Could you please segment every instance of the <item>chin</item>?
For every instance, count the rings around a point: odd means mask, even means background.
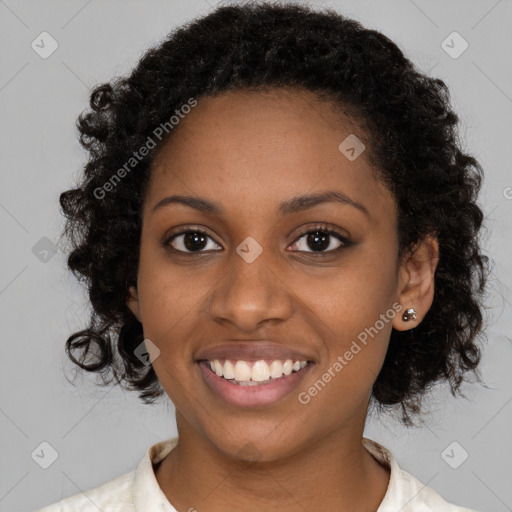
[[[205,434],[209,442],[226,457],[250,463],[271,462],[292,456],[304,450],[304,446],[300,439],[304,434],[297,424],[297,430],[286,426],[286,437],[281,433],[277,433],[275,422],[271,425],[267,424],[262,425],[260,429],[234,428],[228,431],[222,429]]]

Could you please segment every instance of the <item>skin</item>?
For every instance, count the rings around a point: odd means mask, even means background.
[[[127,305],[143,325],[144,335],[161,350],[152,363],[161,384],[175,406],[179,444],[155,469],[156,478],[165,495],[177,510],[226,511],[236,506],[236,511],[377,511],[389,484],[389,470],[376,461],[361,444],[372,386],[384,361],[392,328],[403,330],[418,326],[432,304],[438,251],[437,240],[427,237],[399,261],[396,202],[387,188],[377,180],[365,154],[350,162],[337,147],[351,132],[366,140],[358,125],[335,113],[333,106],[304,91],[278,90],[264,93],[239,91],[201,98],[157,154],[144,204],[137,288],[131,287]],[[275,405],[254,409],[227,405],[208,388],[195,361],[201,349],[238,340],[251,340],[256,344],[265,338],[310,354],[315,363],[298,388]],[[417,319],[405,323],[399,311],[307,405],[299,402],[297,394],[310,388],[350,347],[353,340],[396,303],[417,309]],[[365,207],[369,215],[348,204],[329,202],[290,215],[278,216],[278,204],[292,197],[328,190],[340,191]],[[177,203],[151,211],[161,199],[174,194],[199,196],[220,204],[226,210],[220,215],[205,213]],[[342,244],[331,234],[321,256],[301,232],[314,227],[323,222],[355,244],[334,252]],[[197,227],[209,233],[201,253],[188,251],[180,235],[166,249],[161,243],[172,234]],[[251,264],[241,258],[235,249],[250,235],[264,250]]]

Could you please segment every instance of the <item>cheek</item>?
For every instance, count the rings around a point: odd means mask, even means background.
[[[366,255],[361,250],[359,254],[342,266],[335,269],[324,277],[312,276],[301,279],[300,294],[307,303],[311,312],[318,320],[318,325],[330,328],[331,332],[346,338],[350,336],[357,336],[364,328],[372,326],[380,316],[390,308],[396,295],[396,269],[395,262],[382,256],[378,258]]]
[[[199,273],[192,268],[185,270],[176,265],[172,265],[160,255],[158,249],[151,251],[142,252],[139,269],[138,291],[141,316],[145,338],[150,339],[159,349],[159,356],[153,361],[153,366],[160,382],[171,398],[179,400],[179,394],[185,393],[180,384],[190,379],[191,371],[195,371],[193,356],[194,340],[208,338],[206,313],[208,297],[214,283],[204,272]]]
[[[380,371],[386,355],[391,331],[391,321],[395,313],[392,308],[379,308],[377,302],[363,301],[354,296],[354,304],[346,304],[342,313],[334,312],[330,318],[323,318],[324,322],[329,322],[329,337],[324,338],[325,356],[318,367],[315,379],[309,386],[300,390],[299,402],[308,412],[305,420],[312,428],[316,428],[314,417],[322,416],[322,428],[328,431],[336,426],[344,423],[357,416],[356,411],[365,411],[370,397],[373,385]],[[365,307],[358,307],[361,303]]]
[[[170,263],[165,257],[164,249],[157,247],[147,248],[147,243],[141,252],[138,279],[138,292],[142,322],[147,336],[162,340],[171,335],[177,339],[175,331],[182,329],[186,322],[182,322],[189,316],[193,316],[207,288],[204,279],[194,277],[194,272],[187,270],[183,270],[179,267]]]
[[[308,313],[324,343],[325,355],[322,371],[330,373],[325,378],[330,381],[333,393],[340,395],[350,392],[354,397],[367,395],[383,363],[387,350],[392,327],[392,320],[397,313],[394,308],[396,288],[396,263],[392,251],[373,251],[368,247],[361,251],[330,275],[328,279],[321,280],[312,278],[303,281],[303,297],[307,297]],[[339,396],[343,400],[349,399]]]

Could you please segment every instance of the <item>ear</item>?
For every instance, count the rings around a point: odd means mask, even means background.
[[[128,297],[126,300],[127,305],[130,310],[138,320],[141,323],[140,309],[137,290],[135,286],[130,286],[128,290]]]
[[[405,254],[400,265],[399,273],[398,294],[397,300],[403,306],[399,314],[395,316],[392,322],[393,328],[400,331],[411,329],[419,325],[432,305],[434,294],[434,277],[439,258],[439,248],[437,238],[429,235],[423,238],[411,249]],[[417,318],[404,321],[402,315],[408,308],[415,308]]]

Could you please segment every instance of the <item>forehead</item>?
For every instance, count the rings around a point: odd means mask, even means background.
[[[166,193],[180,193],[224,198],[227,204],[243,200],[246,207],[261,206],[295,195],[336,188],[355,198],[372,202],[378,194],[390,195],[375,179],[375,174],[367,159],[362,145],[355,148],[362,153],[352,160],[340,148],[345,149],[344,141],[367,140],[355,120],[343,115],[338,107],[331,102],[320,100],[312,92],[288,90],[252,91],[237,90],[210,97],[199,97],[198,104],[179,123],[155,159],[147,195],[147,203],[155,202]]]

